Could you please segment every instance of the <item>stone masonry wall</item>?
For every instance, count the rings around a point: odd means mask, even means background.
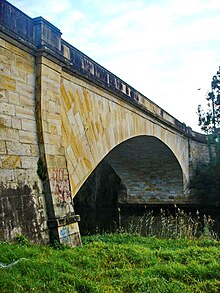
[[[126,189],[126,194],[125,192],[119,195],[119,203],[128,204],[181,204],[187,202],[188,198],[183,188],[183,177],[181,168],[177,160],[172,152],[164,143],[152,136],[140,136],[131,139],[123,143],[111,151],[107,156],[105,160],[111,165],[121,179]]]
[[[44,149],[45,161],[47,168],[49,186],[51,197],[52,213],[48,213],[49,220],[58,230],[58,234],[60,241],[70,245],[78,245],[80,242],[79,230],[77,221],[69,222],[69,218],[73,215],[74,220],[74,213],[72,194],[70,185],[69,174],[67,167],[67,162],[65,154],[63,135],[62,131],[61,110],[61,89],[60,85],[61,73],[62,67],[43,57],[40,58],[38,58],[36,72],[38,77],[39,89],[37,86],[37,95],[39,102],[37,109],[40,113],[40,117],[42,125],[41,133],[42,137],[40,143]]]
[[[172,177],[177,169],[178,177],[178,189],[173,197],[178,196],[184,192],[188,178],[188,139],[182,135],[159,123],[152,118],[129,105],[125,102],[95,86],[84,81],[65,72],[62,72],[61,87],[61,106],[62,136],[63,138],[72,193],[74,197],[91,173],[106,155],[115,147],[131,138],[141,136],[149,136],[153,137],[169,148],[172,152],[175,159],[177,168],[169,171]],[[150,155],[155,152],[154,159],[161,152],[156,150],[152,144]],[[147,156],[147,151],[142,148],[140,153],[143,154],[143,160],[148,160]],[[160,191],[156,196],[163,195],[163,189],[160,185]],[[140,192],[139,184],[136,179],[137,188]],[[158,162],[154,166],[160,167]],[[170,191],[174,190],[171,186]],[[151,162],[153,167],[153,158]],[[168,167],[164,169],[168,170]]]
[[[41,182],[37,174],[37,163],[39,159],[35,111],[35,58],[31,55],[2,39],[0,39],[0,138],[1,136],[0,145],[0,240],[5,239],[13,239],[17,234],[23,234],[33,241],[44,242],[48,240],[46,221],[46,214]]]
[[[190,175],[192,175],[194,171],[198,164],[204,163],[208,163],[210,160],[209,150],[207,142],[203,142],[192,140],[190,140]],[[212,150],[212,154],[214,155],[214,146],[210,149]]]

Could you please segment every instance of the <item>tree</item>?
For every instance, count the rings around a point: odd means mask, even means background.
[[[211,84],[211,91],[207,93],[208,108],[206,112],[204,112],[201,106],[202,105],[198,105],[199,125],[200,127],[201,125],[201,130],[205,131],[207,134],[215,132],[217,127],[220,126],[220,66],[218,71],[216,75],[213,76]]]
[[[216,152],[216,157],[219,158],[220,156],[220,146],[219,148],[220,142],[220,66],[218,71],[217,71],[216,75],[213,76],[211,84],[211,91],[207,93],[208,108],[206,112],[202,109],[201,105],[198,105],[199,126],[201,126],[201,130],[203,130],[208,136],[208,142],[210,150],[211,150],[211,144],[215,144]],[[212,162],[212,156],[211,154],[210,159]]]
[[[208,141],[207,139],[210,156],[210,162],[207,164],[202,164],[198,165],[191,180],[190,186],[197,191],[197,195],[198,199],[202,204],[209,205],[213,205],[220,206],[220,66],[217,74],[213,76],[211,84],[211,91],[207,93],[208,108],[206,112],[202,109],[201,105],[198,106],[199,125],[201,128],[207,135]],[[212,153],[212,149],[215,145],[215,155],[213,159]]]
[[[207,164],[203,164],[197,165],[197,166],[196,170],[195,170],[190,182],[190,187],[192,190],[196,190],[196,195],[198,203],[202,204],[203,205],[209,206],[213,205],[217,207],[220,207],[220,173],[220,161],[219,159]]]

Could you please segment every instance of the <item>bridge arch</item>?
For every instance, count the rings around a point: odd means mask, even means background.
[[[97,87],[82,82],[72,76],[70,80],[62,79],[62,96],[61,111],[62,131],[64,140],[65,152],[73,197],[75,196],[89,176],[105,157],[113,150],[119,146],[132,141],[141,140],[145,137],[150,138],[157,146],[160,141],[162,146],[175,158],[181,172],[183,185],[182,190],[177,192],[170,190],[170,193],[179,198],[181,192],[183,196],[186,189],[189,175],[188,146],[188,140],[180,133],[168,125],[164,124],[145,113],[133,107],[125,102],[104,91],[100,92]],[[153,145],[151,149],[155,150]]]
[[[144,204],[173,203],[174,200],[182,196],[184,192],[184,179],[182,169],[177,159],[169,147],[157,138],[152,136],[141,135],[129,139],[119,144],[110,151],[90,175],[77,193],[75,198],[77,206],[89,206],[93,208],[105,208],[114,207],[118,204]]]

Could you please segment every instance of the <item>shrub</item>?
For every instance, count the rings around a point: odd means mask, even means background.
[[[218,206],[220,203],[220,158],[217,159],[219,160],[216,160],[207,164],[202,164],[198,165],[191,180],[190,184],[190,188],[196,190],[196,194],[197,198],[202,204],[207,205],[214,205]]]

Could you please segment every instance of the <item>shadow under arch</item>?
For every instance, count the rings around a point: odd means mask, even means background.
[[[183,185],[183,174],[182,169],[176,157],[169,147],[163,142],[157,138],[152,136],[141,135],[129,139],[114,147],[105,157],[94,170],[87,179],[76,195],[74,200],[77,213],[89,214],[93,211],[89,218],[89,221],[99,222],[96,211],[105,213],[108,208],[113,213],[106,219],[101,216],[102,222],[106,220],[111,221],[116,221],[114,213],[120,205],[160,205],[177,203],[184,196]]]

